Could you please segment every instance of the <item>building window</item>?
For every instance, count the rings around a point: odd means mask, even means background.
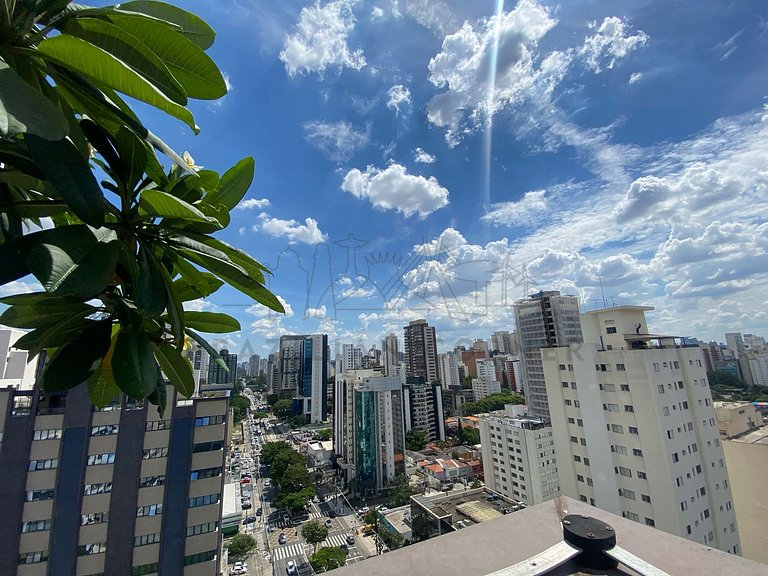
[[[619,445],[612,445],[611,447],[611,451],[622,455],[627,455],[627,448],[623,446]]]
[[[568,388],[568,382],[564,382],[566,381],[562,382],[562,387],[564,388]]]
[[[19,555],[18,562],[19,565],[39,563],[44,562],[48,560],[48,551],[47,550],[43,551],[40,551],[23,553]]]
[[[110,464],[114,463],[115,453],[105,453],[101,454],[93,454],[88,456],[87,465],[99,465]]]
[[[95,513],[81,515],[81,524],[82,526],[102,523],[107,522],[108,516],[108,512],[99,512]]]
[[[52,500],[54,497],[54,489],[41,489],[35,490],[27,491],[26,496],[26,501],[30,502],[35,501],[48,500]]]
[[[599,389],[603,391],[612,392],[616,391],[615,390],[615,385],[611,383],[601,383],[603,384],[599,384]]]
[[[29,462],[28,469],[29,471],[46,470],[53,469],[57,468],[58,464],[58,459],[47,459],[43,460],[32,460]]]
[[[634,409],[633,405],[624,405],[624,408],[625,412],[632,413],[634,413]]]
[[[78,546],[78,556],[91,555],[106,552],[106,543],[102,542],[94,543],[82,545]]]
[[[24,523],[22,527],[22,533],[45,531],[46,530],[50,530],[51,526],[51,520],[39,520],[37,521],[29,521]]]
[[[621,384],[620,387],[621,391],[625,392],[629,392],[630,390],[630,386],[627,384]]]
[[[616,366],[616,370],[619,371],[626,371],[625,365],[620,363],[617,363]]]
[[[652,502],[651,501],[651,497],[649,495],[643,494],[641,496],[642,501],[648,503]]]
[[[188,507],[191,508],[217,503],[219,501],[220,495],[217,493],[208,495],[195,497],[188,500]]]
[[[633,455],[636,456],[642,457],[643,455],[643,453],[641,449],[633,449]]]
[[[636,496],[634,491],[627,489],[619,489],[619,495],[631,500],[636,500]]]
[[[617,413],[619,412],[619,408],[618,404],[607,403],[603,403],[603,410],[609,412]]]
[[[84,495],[92,495],[104,493],[110,493],[112,489],[112,482],[102,482],[104,483],[86,484],[84,487]]]
[[[153,516],[161,514],[163,506],[162,504],[153,504],[142,506],[137,508],[137,517],[149,516]]]
[[[199,563],[211,561],[216,558],[216,550],[213,550],[205,552],[190,555],[184,557],[184,565],[187,566]]]
[[[62,429],[45,429],[43,430],[35,430],[33,436],[33,440],[39,440],[60,439],[62,435]]]
[[[649,526],[655,526],[655,522],[653,519],[646,517],[645,520],[645,524]]]
[[[148,431],[154,431],[170,429],[171,427],[171,420],[158,420],[156,421],[149,421],[146,423],[145,430]]]
[[[625,467],[619,466],[617,469],[618,473],[623,476],[628,477],[632,477],[632,471],[629,469]]]
[[[622,512],[622,515],[627,518],[634,521],[638,522],[640,520],[639,519],[638,515],[634,513],[629,511],[624,511],[626,512]]]
[[[158,475],[152,476],[144,477],[140,479],[139,488],[147,487],[151,487],[160,486],[164,485],[165,481],[165,475]]]
[[[190,475],[190,480],[195,480],[219,476],[221,475],[222,471],[221,467],[214,468],[210,468],[192,471]]]
[[[609,334],[616,334],[617,332],[617,328],[615,327],[607,327],[606,329],[606,333]]]
[[[134,546],[137,547],[151,544],[156,543],[160,541],[160,533],[154,533],[150,534],[147,534],[135,537],[134,542]]]
[[[208,533],[216,531],[218,527],[218,522],[211,522],[193,526],[189,526],[186,533],[188,537],[200,534]]]
[[[194,445],[193,452],[196,453],[211,451],[222,450],[223,448],[223,441],[214,441],[210,442],[199,443]]]
[[[118,434],[119,428],[118,424],[107,424],[109,425],[93,426],[91,429],[91,436],[98,436],[113,435]]]
[[[610,430],[615,433],[618,433],[623,434],[624,432],[623,427],[622,425],[614,424],[610,424]]]
[[[142,459],[152,459],[157,458],[166,457],[168,452],[168,447],[160,447],[158,448],[149,448],[143,450]]]
[[[222,415],[218,415],[216,416],[212,416],[196,418],[194,425],[196,427],[204,426],[221,424],[225,421],[225,417]]]
[[[145,576],[158,573],[159,569],[159,565],[156,561],[155,563],[146,564],[132,567],[131,576]]]
[[[637,471],[637,477],[641,479],[647,479],[647,476],[645,472],[643,471]]]

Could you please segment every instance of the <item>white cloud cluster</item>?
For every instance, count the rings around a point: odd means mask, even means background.
[[[397,84],[399,85],[393,85],[388,91],[388,95],[387,108],[395,112],[395,115],[399,117],[401,114],[406,115],[410,114],[412,101],[410,91],[407,87]]]
[[[359,198],[367,198],[372,205],[383,210],[395,210],[407,217],[417,214],[422,219],[437,210],[447,206],[449,193],[434,177],[426,178],[422,176],[407,174],[404,166],[394,163],[384,169],[379,169],[369,165],[364,173],[358,169],[352,169],[346,175],[342,183],[341,188]]]
[[[304,225],[293,219],[287,220],[271,217],[264,212],[259,215],[260,223],[253,225],[254,231],[259,231],[267,233],[271,236],[285,238],[291,243],[295,243],[318,244],[327,240],[327,236],[319,229],[317,221],[309,217],[305,218]]]
[[[419,147],[414,150],[414,161],[418,163],[431,164],[436,161],[436,157],[433,155],[426,152],[426,151]]]
[[[492,210],[481,218],[487,221],[496,223],[503,222],[509,226],[527,226],[538,223],[545,214],[548,206],[545,189],[526,192],[521,200],[514,202],[507,202],[494,205]]]
[[[305,312],[305,318],[325,319],[327,315],[327,310],[325,305],[322,305],[318,308],[308,307]]]
[[[376,294],[376,289],[372,287],[367,288],[363,287],[350,287],[341,291],[340,296],[341,299],[354,298],[370,298]]]
[[[406,15],[410,17],[415,21],[437,35],[443,36],[454,31],[458,26],[459,22],[447,4],[440,0],[405,0],[402,4]],[[399,3],[395,0],[395,11]]]
[[[312,5],[302,9],[298,21],[295,34],[286,37],[283,50],[280,54],[280,59],[284,62],[287,72],[291,75],[316,72],[322,74],[328,67],[341,68],[347,67],[358,71],[367,64],[361,49],[351,51],[348,45],[348,38],[355,25],[355,20],[351,9],[357,4],[357,0],[333,0],[324,5],[318,0]]]
[[[344,121],[330,123],[311,121],[303,125],[306,141],[320,150],[330,159],[336,162],[344,162],[350,159],[355,152],[367,146],[370,142],[370,126],[365,131],[356,129],[351,123]]]
[[[245,199],[238,204],[236,208],[241,209],[262,208],[269,207],[271,204],[270,200],[266,199]]]
[[[619,17],[606,17],[597,29],[595,34],[586,38],[584,43],[579,52],[579,56],[583,58],[587,67],[596,73],[601,72],[603,64],[608,69],[612,69],[618,60],[626,57],[629,53],[645,44],[648,40],[648,35],[639,30],[634,34],[630,34],[625,23]],[[597,27],[594,22],[592,28]]]

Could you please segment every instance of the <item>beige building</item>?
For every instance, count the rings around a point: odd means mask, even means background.
[[[719,434],[722,439],[727,439],[735,437],[750,431],[762,424],[762,417],[751,402],[714,402]]]
[[[628,518],[721,550],[737,554],[741,551],[730,483],[701,352],[698,347],[685,347],[681,338],[648,333],[645,314],[651,307],[623,306],[588,312],[581,317],[585,344],[540,350],[551,416],[561,490],[563,494]]]

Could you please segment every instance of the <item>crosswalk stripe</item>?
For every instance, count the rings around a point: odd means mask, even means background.
[[[286,559],[291,557],[303,555],[304,551],[303,545],[299,543],[293,544],[280,546],[273,549],[272,554],[273,559],[280,560]]]
[[[335,534],[327,537],[323,544],[326,546],[339,546],[347,544],[346,539],[346,535],[342,534]]]

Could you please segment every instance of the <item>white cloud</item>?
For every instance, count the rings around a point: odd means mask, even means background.
[[[222,71],[222,76],[225,83],[225,88],[226,86],[227,93],[233,91],[234,87],[229,74],[224,71]]]
[[[436,161],[436,157],[428,153],[421,148],[416,148],[414,151],[414,161],[418,163],[432,164]]]
[[[617,17],[606,17],[600,25],[595,34],[586,38],[584,44],[579,51],[579,56],[583,58],[587,67],[596,73],[601,72],[603,66],[608,69],[612,69],[618,60],[626,57],[629,53],[645,44],[648,40],[648,35],[641,31],[631,35],[627,28],[626,23]],[[596,28],[596,22],[591,26]]]
[[[364,131],[356,129],[351,123],[343,121],[332,123],[327,123],[316,121],[304,123],[305,140],[320,150],[330,159],[337,162],[343,162],[349,160],[357,150],[364,148],[370,143],[370,126]]]
[[[255,304],[245,309],[246,313],[254,316],[260,319],[289,318],[293,316],[294,314],[291,304],[286,301],[282,296],[276,294],[276,298],[280,301],[285,311],[285,314],[280,314],[260,304]]]
[[[383,210],[396,210],[408,217],[416,214],[423,219],[431,213],[447,205],[449,193],[447,189],[441,186],[434,177],[426,178],[419,176],[407,174],[405,167],[399,164],[392,164],[383,170],[368,166],[365,172],[355,169],[350,170],[344,178],[341,188],[359,198],[368,198],[374,206]]]
[[[374,20],[380,19],[384,17],[384,11],[382,8],[378,7],[374,7],[371,12],[371,18]]]
[[[338,284],[344,286],[348,286],[352,285],[352,279],[347,276],[340,276],[338,280]]]
[[[348,45],[348,38],[354,29],[355,19],[351,9],[357,4],[357,0],[333,0],[323,6],[318,0],[313,5],[302,9],[295,34],[286,37],[283,50],[280,54],[280,59],[284,62],[287,72],[291,75],[315,72],[322,74],[329,67],[342,69],[346,67],[358,70],[367,65],[362,49],[351,51]]]
[[[446,4],[440,0],[404,0],[403,7],[406,14],[418,23],[437,35],[443,36],[456,30],[459,24],[459,22],[457,18]]]
[[[270,200],[266,199],[245,199],[238,204],[236,208],[239,209],[264,208],[270,206],[271,204]]]
[[[309,217],[305,219],[305,223],[301,224],[294,219],[286,220],[271,217],[265,213],[259,215],[260,223],[253,226],[253,230],[264,232],[274,237],[283,237],[288,239],[290,243],[296,243],[317,244],[327,240],[327,235],[321,232],[318,226],[317,221]]]
[[[19,294],[23,294],[44,291],[42,285],[35,280],[28,282],[17,280],[6,283],[0,286],[0,297],[4,297]]]
[[[466,244],[467,242],[463,235],[458,231],[453,228],[446,228],[439,236],[433,240],[419,245],[415,245],[413,249],[416,254],[427,255],[433,256],[455,250]]]
[[[358,315],[358,317],[364,330],[368,331],[370,322],[375,321],[379,319],[379,315],[376,313],[364,314],[366,313],[362,313]]]
[[[495,204],[490,212],[482,217],[483,220],[497,223],[502,222],[509,226],[528,226],[537,223],[546,213],[548,205],[545,190],[527,191],[520,201]]]
[[[305,318],[310,318],[325,319],[327,315],[326,305],[322,305],[318,308],[312,308],[310,307],[306,309],[305,314]]]
[[[188,301],[183,303],[183,307],[185,311],[211,311],[215,309],[214,305],[211,301],[200,298],[195,300]]]
[[[402,85],[393,85],[388,91],[388,97],[387,108],[394,111],[397,116],[410,114],[411,105],[412,103],[410,90],[406,87]]]
[[[357,287],[351,287],[344,290],[340,293],[340,299],[355,298],[370,298],[376,294],[376,289],[372,287],[371,288]]]
[[[637,83],[641,81],[643,77],[643,73],[639,72],[636,72],[631,74],[629,79],[628,82],[630,85]]]

